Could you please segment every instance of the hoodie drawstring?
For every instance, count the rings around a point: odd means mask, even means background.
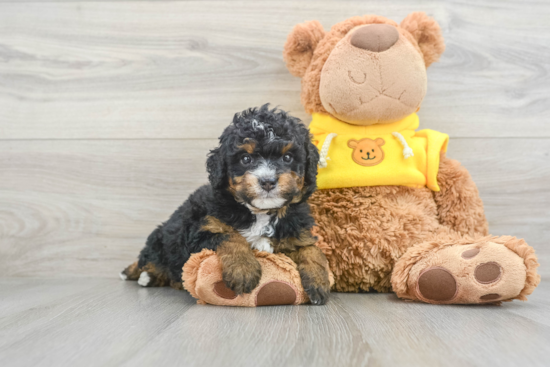
[[[398,139],[404,148],[403,151],[404,159],[408,159],[410,157],[414,156],[413,150],[410,148],[405,139],[399,132],[393,132],[392,135]]]
[[[331,134],[328,134],[324,141],[320,151],[320,155],[319,162],[318,164],[320,168],[324,168],[327,167],[327,160],[331,160],[329,159],[331,158],[327,157],[329,148],[333,138],[337,136],[339,134],[333,133],[329,133]]]

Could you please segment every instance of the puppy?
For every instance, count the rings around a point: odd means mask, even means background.
[[[169,285],[182,290],[182,267],[192,254],[205,249],[216,250],[223,268],[223,279],[226,285],[237,294],[250,293],[259,283],[261,276],[261,267],[251,250],[283,253],[291,258],[298,266],[303,286],[313,304],[322,305],[328,300],[329,282],[326,257],[315,245],[316,240],[309,231],[314,224],[307,200],[316,188],[316,178],[319,155],[317,149],[311,142],[309,132],[297,119],[278,109],[271,109],[267,105],[247,110],[234,116],[232,124],[227,127],[220,138],[220,145],[210,152],[206,163],[210,183],[199,188],[172,215],[169,219],[150,234],[137,262],[126,268],[120,275],[123,280],[138,280],[138,284],[145,287]]]

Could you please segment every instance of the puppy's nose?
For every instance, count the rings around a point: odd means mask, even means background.
[[[259,180],[259,183],[262,188],[263,189],[268,192],[275,188],[277,181],[275,178],[263,178]]]
[[[392,47],[396,43],[399,38],[399,34],[396,27],[386,24],[375,24],[358,28],[353,34],[350,41],[353,46],[366,50],[374,52],[380,52],[385,51]]]

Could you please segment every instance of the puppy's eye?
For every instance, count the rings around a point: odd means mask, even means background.
[[[241,162],[243,165],[247,165],[251,163],[252,161],[252,159],[250,155],[245,155],[241,158]]]
[[[292,162],[293,158],[292,155],[288,154],[285,154],[283,157],[283,161],[287,163],[288,163]]]

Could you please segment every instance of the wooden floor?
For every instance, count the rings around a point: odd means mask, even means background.
[[[130,1],[0,0],[0,366],[239,365],[337,366],[384,365],[530,366],[550,364],[550,132],[550,2],[541,0],[426,0]],[[205,180],[205,156],[236,111],[270,102],[310,122],[300,103],[300,81],[289,74],[282,60],[282,46],[294,24],[317,18],[326,28],[351,16],[377,12],[398,21],[420,9],[439,20],[448,46],[440,62],[429,67],[428,93],[419,113],[421,126],[450,134],[449,156],[463,162],[480,188],[492,234],[507,234],[525,238],[539,253],[543,281],[528,302],[507,303],[500,307],[433,306],[400,301],[392,294],[333,294],[329,305],[244,309],[197,306],[188,294],[168,289],[139,289],[135,283],[120,282],[117,273],[135,259],[147,235]]]
[[[0,329],[0,366],[308,366],[548,366],[548,347],[550,343],[550,285],[544,282],[528,303],[508,303],[503,306],[438,306],[401,301],[393,294],[356,294],[334,293],[326,306],[312,306],[241,308],[197,305],[188,293],[167,288],[145,289],[132,282],[104,278],[43,280],[11,278],[0,281]]]

